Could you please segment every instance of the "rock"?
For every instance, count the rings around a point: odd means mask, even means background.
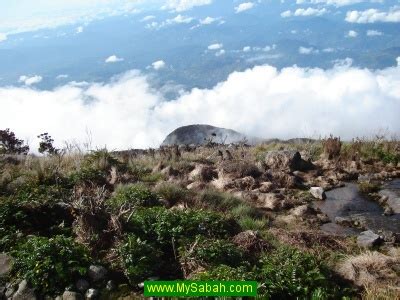
[[[101,281],[105,279],[108,272],[107,269],[102,266],[96,265],[92,265],[89,267],[88,274],[88,275],[93,282],[96,282]]]
[[[98,298],[100,293],[99,292],[98,290],[94,289],[90,289],[86,291],[85,297],[87,300],[96,299]]]
[[[202,182],[201,182],[196,181],[192,183],[186,186],[188,187],[185,187],[189,190],[201,190],[205,188],[206,186],[206,184]]]
[[[394,215],[394,212],[392,208],[390,207],[385,207],[383,214],[383,215],[387,216],[391,216]]]
[[[270,193],[260,193],[258,196],[258,202],[260,203],[260,207],[263,208],[265,208],[273,211],[278,209],[281,207],[282,197],[283,199],[282,195],[278,194]]]
[[[109,280],[106,285],[106,288],[108,291],[112,291],[116,289],[116,285],[114,281],[110,280]]]
[[[385,204],[392,209],[395,214],[399,214],[400,212],[400,199],[399,195],[392,191],[390,190],[384,189],[379,192],[380,196],[381,194],[380,204],[381,202]],[[385,203],[384,202],[384,200],[386,200]]]
[[[280,151],[268,151],[265,158],[265,162],[268,167],[272,169],[279,170],[302,171],[306,171],[314,169],[316,167],[310,162],[306,161],[302,159],[300,153],[296,151],[286,150]]]
[[[353,224],[351,219],[350,218],[340,217],[335,217],[335,223],[341,225],[341,226],[352,227]]]
[[[321,187],[311,187],[310,191],[311,195],[317,199],[324,200],[326,199],[326,194],[323,188]]]
[[[179,171],[175,169],[170,166],[168,166],[163,169],[162,169],[160,173],[169,177],[173,177],[181,175]]]
[[[369,230],[367,231],[361,232],[360,234],[357,238],[357,245],[363,248],[372,248],[372,247],[380,245],[383,241],[383,240],[380,236]]]
[[[13,261],[12,257],[6,254],[0,253],[0,277],[4,277],[8,275],[12,268]]]
[[[250,176],[246,176],[248,177],[241,178],[234,181],[235,182],[235,186],[241,190],[251,190],[255,188],[256,186],[256,182],[254,178]]]
[[[274,184],[271,182],[265,182],[261,183],[261,184],[259,188],[259,191],[262,193],[267,193],[272,192],[275,188]]]
[[[195,169],[189,174],[189,180],[195,181],[199,180],[204,182],[208,182],[216,178],[218,178],[218,174],[211,166],[203,165],[196,165]]]
[[[246,136],[240,133],[230,129],[220,128],[208,125],[191,125],[187,126],[179,127],[168,135],[163,142],[161,146],[178,145],[182,144],[187,145],[192,144],[199,145],[206,144],[210,141],[227,144],[240,142],[246,138]]]
[[[28,286],[28,282],[25,280],[23,280],[19,285],[17,292],[13,295],[12,300],[36,300],[37,298],[35,294],[33,289],[32,289]]]
[[[63,300],[63,296],[61,295],[60,297],[60,295],[56,297],[55,300]]]
[[[5,298],[7,299],[12,297],[12,296],[16,291],[16,287],[15,289],[14,285],[8,284],[8,287],[6,284],[6,289],[4,295],[5,293]]]
[[[75,285],[78,291],[82,292],[83,293],[89,289],[90,285],[88,281],[84,279],[79,279],[76,283]]]
[[[70,291],[65,291],[62,296],[62,300],[82,300],[84,299],[82,295],[78,293]]]
[[[5,297],[6,287],[4,286],[0,286],[0,299],[4,299],[2,298]]]
[[[316,213],[316,212],[310,205],[306,204],[297,207],[291,210],[291,214],[297,217],[303,217],[307,215],[311,215]]]

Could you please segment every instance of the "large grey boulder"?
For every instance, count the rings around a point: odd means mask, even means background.
[[[13,261],[12,257],[6,254],[0,253],[0,277],[3,277],[7,275],[11,271],[12,267]]]
[[[19,285],[17,292],[13,295],[12,300],[36,300],[37,298],[33,289],[28,286],[28,282],[25,280],[23,280]]]
[[[100,294],[98,290],[94,289],[91,289],[87,290],[87,291],[85,295],[86,300],[98,299],[96,298],[98,298]]]
[[[278,151],[268,151],[265,157],[265,162],[267,166],[271,169],[275,170],[304,171],[312,170],[315,166],[311,162],[303,160],[300,153],[298,151],[286,150],[282,150]]]
[[[216,143],[227,143],[225,144],[233,143],[237,143],[247,138],[246,136],[240,133],[230,129],[221,128],[208,125],[189,125],[178,128],[172,132],[166,137],[161,146],[182,145],[201,145],[205,144],[209,141],[212,141]]]
[[[359,247],[366,248],[372,248],[372,247],[380,245],[383,241],[384,240],[380,236],[369,230],[367,231],[361,232],[359,236],[357,238],[357,243]]]

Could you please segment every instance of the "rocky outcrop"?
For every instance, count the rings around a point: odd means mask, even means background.
[[[14,295],[13,294],[12,300],[36,300],[37,298],[33,289],[28,286],[28,282],[25,280],[24,280],[19,284],[18,289]]]
[[[306,171],[314,169],[314,165],[311,162],[303,160],[300,153],[296,151],[288,150],[284,150],[280,151],[268,151],[265,157],[265,162],[267,166],[271,169],[275,170],[296,171]]]

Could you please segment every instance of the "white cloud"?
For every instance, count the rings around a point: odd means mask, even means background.
[[[250,52],[251,51],[251,47],[250,46],[246,46],[243,48],[243,52]]]
[[[163,9],[171,9],[178,12],[181,12],[189,10],[197,6],[202,6],[211,4],[214,1],[210,0],[167,0],[165,6],[164,4]]]
[[[114,63],[124,61],[124,59],[122,58],[117,57],[116,55],[113,55],[109,56],[107,59],[106,57],[105,63]]]
[[[43,77],[38,75],[30,76],[23,75],[19,77],[19,82],[20,82],[26,85],[26,86],[30,86],[41,82],[43,78],[41,78]]]
[[[380,31],[374,30],[367,30],[367,36],[381,36],[384,34]]]
[[[69,75],[65,74],[61,74],[57,76],[56,79],[60,80],[61,79],[65,79],[69,78]]]
[[[148,15],[144,17],[139,21],[144,22],[149,21],[155,19],[156,17],[152,15]]]
[[[298,16],[320,16],[325,14],[329,11],[328,10],[324,8],[320,9],[316,9],[310,7],[305,9],[301,8],[297,9],[293,12],[289,11],[291,10],[284,11],[286,12],[281,13],[281,17],[285,17]]]
[[[84,28],[83,26],[80,26],[76,28],[76,33],[78,34],[83,32]]]
[[[202,19],[199,21],[201,25],[209,25],[213,23],[219,19],[217,18],[209,17],[205,17],[207,18]]]
[[[351,11],[347,12],[345,20],[352,23],[364,23],[387,22],[400,22],[400,7],[393,7],[387,12],[376,9],[370,9],[362,11]]]
[[[208,50],[217,50],[223,48],[223,44],[219,43],[214,43],[216,44],[212,44],[208,46]]]
[[[308,47],[299,47],[298,51],[299,53],[304,55],[317,54],[319,53],[319,50],[312,47],[306,48]]]
[[[322,52],[327,53],[332,53],[336,51],[334,48],[328,47],[330,48],[324,48],[322,51]]]
[[[221,49],[215,53],[215,56],[219,57],[225,55],[226,51],[223,49]]]
[[[355,30],[350,30],[349,32],[348,30],[347,37],[354,38],[358,36],[358,32],[354,31]]]
[[[90,131],[94,147],[107,145],[109,149],[125,149],[135,147],[156,147],[170,131],[180,126],[199,123],[231,128],[253,135],[269,138],[285,138],[335,134],[347,139],[359,136],[371,136],[381,129],[388,129],[393,132],[400,132],[400,119],[398,115],[400,107],[400,66],[374,71],[349,67],[337,67],[327,70],[292,67],[279,70],[270,66],[260,66],[241,72],[232,73],[227,80],[218,84],[213,89],[194,89],[174,100],[166,101],[156,90],[152,89],[146,77],[137,72],[129,72],[104,84],[94,83],[84,86],[66,85],[47,91],[16,87],[0,87],[0,128],[11,128],[19,137],[34,139],[40,132],[49,132],[58,141],[70,140],[85,141],[87,136],[86,132]]]
[[[235,9],[236,13],[240,13],[244,11],[246,11],[252,9],[255,5],[255,3],[251,2],[246,2],[242,3],[235,7]]]
[[[59,0],[42,0],[38,1],[24,0],[16,1],[0,1],[0,31],[10,35],[17,33],[33,31],[48,28],[55,28],[60,26],[91,22],[91,21],[105,17],[137,12],[141,1],[137,0]]]
[[[165,68],[166,64],[163,60],[158,60],[160,61],[156,61],[152,63],[152,66],[154,70],[159,70]]]
[[[7,40],[7,35],[3,33],[0,32],[0,42],[2,42],[6,40]]]

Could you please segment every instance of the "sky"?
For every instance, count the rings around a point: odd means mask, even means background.
[[[112,149],[157,147],[169,132],[180,126],[198,123],[231,128],[249,135],[267,138],[317,137],[335,134],[347,139],[378,134],[399,135],[400,128],[400,0],[306,0],[286,1],[264,0],[253,1],[227,0],[82,0],[0,1],[0,129],[10,128],[34,147],[37,143],[36,135],[48,131],[60,146],[71,141],[84,144],[89,138],[97,148],[105,146]]]

